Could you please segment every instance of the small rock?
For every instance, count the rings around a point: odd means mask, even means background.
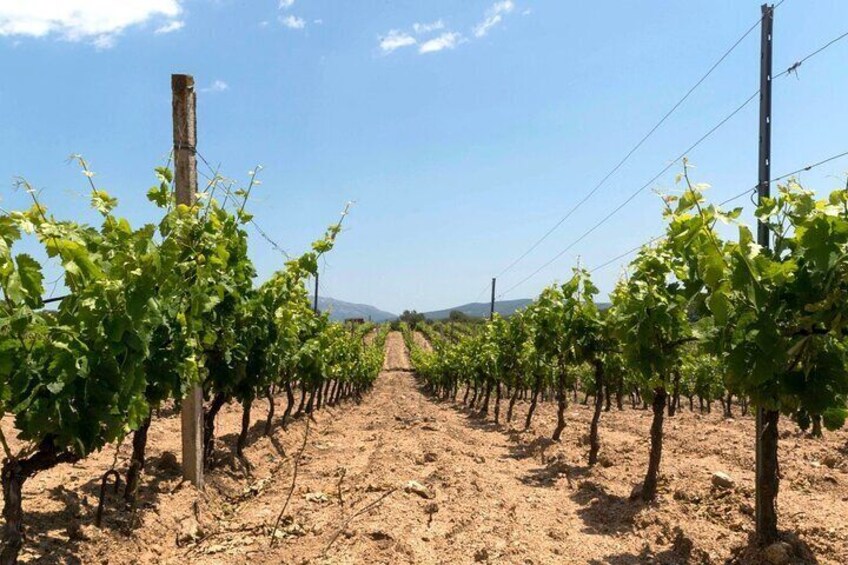
[[[321,492],[310,492],[305,495],[306,501],[316,503],[325,503],[329,502],[329,498],[325,493]]]
[[[173,452],[169,451],[164,451],[157,465],[161,471],[181,471],[181,466],[176,456]]]
[[[718,488],[725,489],[729,489],[735,487],[735,480],[725,473],[721,472],[713,473],[711,481],[713,486]]]
[[[487,461],[486,460],[483,456],[479,456],[479,455],[474,457],[474,462],[478,464],[483,464]]]
[[[420,483],[416,481],[409,481],[404,488],[407,493],[412,493],[422,497],[426,499],[430,499],[434,497],[433,493],[426,487]]]
[[[300,537],[306,535],[306,531],[300,524],[296,523],[292,523],[284,528],[285,534],[292,537]]]
[[[764,558],[772,565],[784,565],[790,562],[790,557],[789,553],[790,545],[784,542],[777,542],[766,547],[763,553]]]
[[[489,553],[486,548],[482,548],[475,551],[474,558],[476,562],[482,562],[487,561],[489,557]]]
[[[827,454],[822,457],[822,463],[829,468],[833,469],[840,466],[840,459],[836,456],[832,454]]]
[[[193,517],[189,517],[181,523],[179,532],[177,536],[177,545],[181,546],[194,541],[202,537],[203,533],[197,521]]]

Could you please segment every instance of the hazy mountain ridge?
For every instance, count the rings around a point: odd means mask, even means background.
[[[435,320],[447,319],[452,311],[458,311],[468,316],[479,318],[484,318],[489,316],[490,312],[490,302],[474,302],[446,309],[433,311],[423,313],[427,318]],[[498,301],[495,302],[495,311],[502,316],[508,316],[514,313],[515,311],[526,307],[534,301],[530,299],[514,299],[516,300]]]
[[[361,318],[367,321],[370,320],[377,323],[396,319],[397,315],[377,308],[370,305],[347,302],[329,297],[323,297],[319,295],[318,304],[320,312],[330,312],[330,319],[337,321],[341,321],[352,318]],[[312,296],[309,301],[313,301]]]

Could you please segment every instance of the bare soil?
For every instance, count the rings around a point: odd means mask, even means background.
[[[432,346],[425,336],[421,332],[415,331],[412,335],[416,345],[422,348],[427,351],[432,351]]]
[[[219,417],[217,454],[202,492],[181,483],[177,459],[180,444],[178,415],[164,411],[151,425],[149,459],[134,530],[127,534],[131,514],[111,492],[107,497],[103,530],[93,527],[100,476],[114,464],[123,472],[129,459],[129,443],[38,475],[24,486],[24,505],[28,536],[21,560],[42,563],[334,563],[447,563],[608,564],[757,562],[745,554],[752,522],[753,486],[753,421],[749,416],[725,420],[717,413],[701,416],[686,409],[667,422],[659,502],[650,506],[629,499],[632,487],[641,481],[647,463],[649,412],[629,408],[604,413],[601,422],[601,466],[585,468],[589,407],[572,403],[562,444],[547,439],[555,424],[555,406],[545,402],[528,432],[513,427],[522,425],[527,405],[519,402],[512,426],[497,426],[452,403],[435,401],[424,393],[413,376],[400,334],[388,336],[384,371],[362,403],[321,410],[311,422],[292,495],[272,547],[270,533],[291,489],[294,464],[304,438],[304,419],[268,438],[261,435],[266,407],[257,402],[247,455],[252,471],[231,456],[241,416],[239,406],[226,406]],[[781,527],[798,535],[791,559],[796,564],[807,550],[822,564],[848,564],[848,432],[826,433],[824,439],[809,439],[786,422],[781,437],[781,489],[779,501]],[[711,475],[718,470],[727,473],[736,484],[728,489],[711,486]]]

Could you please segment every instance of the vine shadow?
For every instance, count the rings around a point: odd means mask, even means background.
[[[577,514],[584,524],[584,532],[602,535],[627,532],[634,529],[634,517],[649,505],[639,498],[623,497],[609,493],[604,486],[589,480],[580,483],[577,489],[570,495],[571,499],[580,505]]]
[[[624,553],[607,556],[601,560],[593,559],[589,561],[589,565],[642,565],[646,564],[675,565],[686,563],[699,563],[710,562],[704,560],[705,556],[702,551],[695,550],[693,542],[685,535],[680,527],[674,527],[675,536],[670,548],[656,553],[645,547],[637,553]]]

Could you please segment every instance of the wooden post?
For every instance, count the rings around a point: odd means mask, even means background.
[[[191,205],[195,203],[197,189],[196,140],[196,96],[193,76],[176,74],[171,76],[172,94],[172,106],[176,204]],[[204,485],[202,443],[203,421],[203,402],[202,385],[196,384],[188,391],[181,404],[182,461],[183,477],[199,488]]]

